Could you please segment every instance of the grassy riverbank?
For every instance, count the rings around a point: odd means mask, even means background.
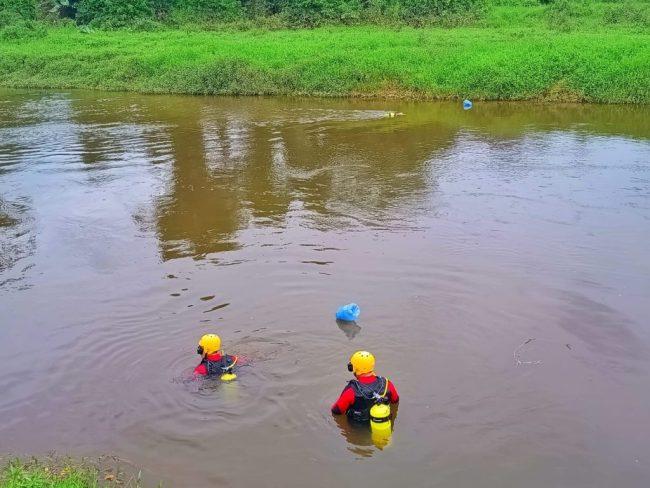
[[[15,460],[4,467],[0,472],[0,488],[92,488],[97,487],[98,471],[94,468],[68,462],[40,462],[36,461],[26,462]]]
[[[41,27],[39,33],[0,40],[0,86],[40,88],[81,88],[136,91],[157,93],[358,96],[429,98],[526,99],[612,103],[650,103],[650,30],[643,24],[608,19],[604,13],[583,18],[551,16],[542,6],[492,9],[482,20],[469,27],[343,26],[300,29],[221,28],[214,30],[160,27],[152,31],[118,30],[86,30],[75,27]]]
[[[106,487],[136,488],[142,486],[141,472],[118,458],[110,456],[104,456],[97,458],[77,458],[53,456],[39,458],[21,459],[15,458],[4,462],[0,459],[0,488],[87,488]]]

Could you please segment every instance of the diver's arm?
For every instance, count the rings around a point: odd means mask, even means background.
[[[207,369],[204,363],[202,362],[193,370],[194,375],[200,375],[204,376],[207,375]]]
[[[338,400],[332,405],[331,410],[332,414],[337,415],[346,413],[348,409],[354,402],[355,397],[352,388],[348,386],[343,391]]]
[[[395,404],[399,403],[399,396],[396,389],[394,385],[391,381],[388,381],[388,394],[390,402],[390,403]]]

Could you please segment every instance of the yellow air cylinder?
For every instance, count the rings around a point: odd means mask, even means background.
[[[237,375],[233,373],[225,373],[221,375],[220,379],[223,381],[227,382],[235,380],[237,377]]]
[[[375,428],[383,430],[386,428],[390,429],[391,425],[390,418],[390,408],[388,405],[381,403],[383,404],[377,404],[372,406],[370,410],[371,428]]]
[[[380,449],[385,448],[390,442],[392,432],[390,416],[391,412],[389,406],[385,404],[376,404],[370,410],[370,416],[371,438],[374,445]]]

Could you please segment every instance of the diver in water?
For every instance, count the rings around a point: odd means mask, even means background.
[[[371,420],[371,409],[376,405],[384,405],[387,410],[387,404],[396,404],[400,401],[397,391],[392,383],[386,378],[374,374],[375,357],[367,351],[357,351],[352,355],[348,364],[348,370],[354,374],[355,378],[351,380],[345,388],[337,401],[331,406],[331,412],[336,415],[346,414],[351,421],[366,423]]]
[[[197,352],[202,358],[201,362],[194,370],[194,374],[197,375],[212,377],[218,375],[223,381],[230,381],[236,378],[234,371],[238,361],[238,357],[232,355],[222,354],[221,347],[221,340],[219,336],[215,334],[206,334],[201,337],[198,345]]]

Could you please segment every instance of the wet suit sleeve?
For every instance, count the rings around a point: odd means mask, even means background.
[[[340,396],[338,400],[333,404],[331,408],[331,412],[336,415],[342,414],[346,413],[348,409],[354,402],[355,397],[353,389],[348,385],[343,391]]]
[[[194,370],[194,374],[197,375],[207,375],[207,369],[205,365],[206,364],[200,363]]]
[[[399,396],[396,389],[394,385],[391,381],[388,381],[388,394],[390,402],[390,403],[395,404],[399,402]]]

